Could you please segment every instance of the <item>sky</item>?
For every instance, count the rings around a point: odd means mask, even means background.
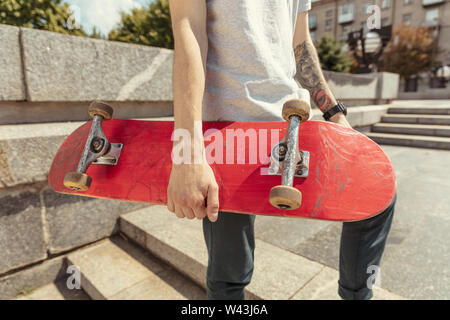
[[[74,13],[77,20],[79,19],[85,31],[90,32],[95,25],[99,31],[106,35],[107,35],[112,28],[120,21],[120,12],[123,11],[129,12],[133,8],[142,6],[147,7],[154,0],[64,0],[67,4],[77,6],[74,8],[80,8]]]

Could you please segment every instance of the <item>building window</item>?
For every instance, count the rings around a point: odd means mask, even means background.
[[[332,19],[327,19],[325,25],[326,30],[331,30],[332,26]]]
[[[339,6],[338,17],[338,22],[341,23],[345,23],[352,22],[354,19],[354,4],[352,3],[348,3],[350,4],[344,4]]]
[[[412,14],[410,13],[406,14],[405,13],[402,17],[402,22],[407,24],[410,25],[411,23]]]
[[[422,3],[422,4],[424,7],[445,2],[445,0],[423,0]]]
[[[342,41],[346,41],[348,38],[348,33],[352,32],[351,31],[351,26],[349,25],[345,26],[342,27],[342,32],[340,36],[339,35],[338,40]]]
[[[381,8],[384,9],[390,8],[390,0],[382,0],[381,4]]]
[[[326,13],[326,17],[332,17],[333,14],[333,10],[327,10]]]
[[[316,29],[317,25],[316,22],[316,16],[314,15],[309,15],[308,18],[308,22],[310,30],[312,30]]]
[[[367,13],[367,9],[369,5],[368,3],[364,3],[362,6],[362,14],[366,14]]]
[[[345,14],[343,15],[350,13],[350,6],[347,4],[343,5],[341,7],[342,14]]]
[[[368,7],[374,4],[370,2],[366,2],[368,3],[364,3],[362,6],[362,14],[368,14]]]
[[[413,3],[413,0],[404,0],[404,5],[408,5]]]
[[[435,8],[426,11],[425,22],[428,24],[437,24],[437,23],[439,19],[439,8]]]
[[[313,42],[317,41],[316,40],[315,33],[315,31],[311,31],[313,32],[310,32],[310,36]]]
[[[381,19],[381,26],[383,27],[388,25],[389,23],[389,18],[386,17],[386,18]]]

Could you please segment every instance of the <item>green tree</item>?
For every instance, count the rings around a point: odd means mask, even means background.
[[[62,3],[62,0],[0,0],[0,23],[29,28],[38,29],[67,34],[83,36],[87,34],[80,28],[69,28],[68,22],[72,21],[72,13],[70,12],[69,5],[65,3]]]
[[[351,58],[347,53],[343,52],[341,42],[333,38],[327,36],[323,36],[320,40],[316,47],[323,70],[326,70],[338,72],[349,72],[352,63]]]
[[[95,39],[106,39],[106,36],[97,29],[98,28],[94,26],[90,35],[88,36]]]
[[[433,52],[434,42],[429,30],[428,27],[422,27],[416,28],[406,25],[402,25],[395,28],[393,32],[392,38],[382,56],[380,65],[382,70],[397,73],[407,80],[413,76],[427,70],[432,66],[433,60]]]
[[[148,9],[142,8],[134,8],[130,14],[123,12],[121,14],[121,22],[109,34],[109,40],[119,41],[173,49],[174,43],[171,25],[170,13],[168,0],[157,0],[152,3]]]

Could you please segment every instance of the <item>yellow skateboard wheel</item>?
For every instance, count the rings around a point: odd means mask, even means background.
[[[275,207],[279,209],[286,210],[292,210],[300,208],[302,196],[300,191],[295,188],[288,186],[280,185],[273,187],[270,191],[269,202]]]
[[[84,191],[88,190],[90,186],[92,181],[91,177],[84,173],[76,172],[70,172],[65,175],[64,180],[64,186],[72,190],[77,191]]]
[[[310,111],[310,106],[308,102],[304,100],[295,99],[291,99],[284,103],[282,111],[282,117],[287,121],[289,121],[289,118],[294,115],[299,117],[300,118],[300,122],[304,122],[308,120],[309,119]]]
[[[109,105],[104,102],[99,101],[95,101],[90,104],[88,112],[91,118],[92,118],[96,115],[102,116],[104,120],[109,120],[112,118],[113,112],[113,108]]]

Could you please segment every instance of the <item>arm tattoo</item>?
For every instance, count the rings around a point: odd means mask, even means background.
[[[306,41],[296,47],[294,51],[297,65],[297,71],[295,77],[303,88],[307,89],[310,93],[311,97],[319,109],[324,112],[333,107],[337,103],[325,81],[317,54],[313,44],[309,41]]]

